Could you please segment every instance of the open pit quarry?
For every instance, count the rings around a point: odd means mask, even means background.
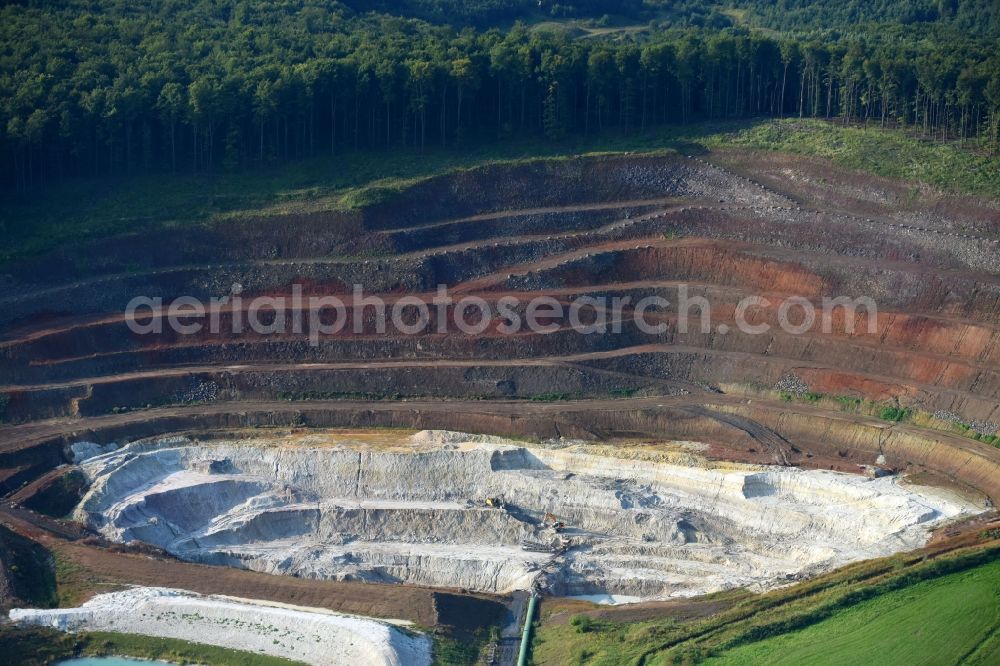
[[[163,587],[327,608],[348,614],[409,621],[455,636],[502,624],[504,642],[516,636],[520,605],[529,590],[540,595],[645,601],[741,587],[765,591],[847,563],[920,547],[934,529],[994,506],[1000,488],[1000,208],[995,201],[943,194],[922,186],[854,173],[813,158],[723,150],[704,155],[621,155],[492,165],[428,178],[347,213],[323,199],[206,222],[87,241],[9,264],[0,282],[0,522],[74,561],[101,585]],[[613,332],[583,335],[563,320],[546,330],[503,332],[494,318],[475,335],[454,329],[454,306],[430,310],[428,326],[416,334],[381,330],[363,308],[347,307],[344,328],[314,337],[294,328],[271,334],[233,330],[255,296],[348,295],[356,283],[368,294],[431,303],[439,286],[495,304],[508,297],[554,299],[663,297],[672,304],[650,310],[654,331],[619,311]],[[125,308],[136,295],[162,299],[160,314],[184,295],[206,302],[238,292],[244,299],[221,308],[217,330],[136,333],[127,326]],[[790,331],[778,325],[792,303],[870,297],[878,312],[832,310],[825,330]],[[680,287],[710,310],[684,327],[678,305]],[[291,320],[302,308],[288,298],[267,316]]]
[[[467,588],[496,594],[531,589],[557,595],[608,595],[642,599],[697,595],[738,587],[762,590],[840,565],[922,546],[934,525],[980,508],[939,491],[900,484],[893,478],[869,479],[840,473],[761,466],[697,464],[698,456],[681,449],[660,458],[687,461],[668,463],[626,446],[602,455],[581,444],[554,441],[545,447],[527,447],[507,439],[425,430],[410,437],[381,437],[379,444],[319,434],[285,441],[245,440],[198,444],[186,439],[143,441],[82,463],[91,486],[74,516],[115,542],[139,541],[158,546],[183,559],[300,577]]]

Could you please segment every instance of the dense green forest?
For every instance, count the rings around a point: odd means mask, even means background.
[[[735,6],[748,9],[749,20],[760,26],[781,30],[836,28],[848,32],[860,24],[898,24],[917,28],[931,25],[948,27],[958,34],[971,34],[996,37],[1000,32],[1000,0],[926,0],[922,1],[878,0],[736,0]]]
[[[379,12],[423,19],[433,22],[460,26],[473,25],[484,29],[502,23],[542,16],[557,18],[580,17],[600,17],[611,14],[638,19],[648,18],[653,8],[645,6],[641,0],[566,0],[562,2],[550,0],[344,0],[344,4],[357,12]]]
[[[636,132],[656,124],[767,116],[815,117],[909,127],[933,138],[967,140],[995,152],[1000,130],[1000,0],[889,1],[737,0],[727,7],[699,1],[568,0],[564,3],[512,0],[162,0],[25,0],[0,7],[0,176],[5,189],[29,193],[70,177],[165,171],[210,173],[362,148],[385,150],[401,146],[458,145],[473,141],[511,137],[556,140],[571,133]],[[577,17],[565,25],[551,18]]]

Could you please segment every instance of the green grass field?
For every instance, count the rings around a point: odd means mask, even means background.
[[[311,159],[265,170],[195,177],[189,174],[160,174],[111,182],[77,181],[45,191],[44,195],[28,200],[3,202],[4,215],[0,217],[0,265],[16,257],[37,254],[60,244],[120,233],[221,221],[236,223],[245,216],[263,211],[276,214],[304,209],[352,209],[389,197],[402,188],[427,177],[493,163],[509,163],[532,159],[556,159],[585,154],[691,152],[727,148],[771,150],[828,158],[839,165],[883,176],[908,179],[948,191],[1000,197],[1000,158],[986,156],[956,145],[921,141],[899,131],[845,127],[817,120],[788,119],[777,121],[719,123],[667,128],[624,136],[580,137],[556,143],[512,141],[477,144],[454,149],[396,150],[391,154],[373,151]]]
[[[951,574],[892,592],[843,610],[832,617],[801,630],[735,648],[702,663],[713,666],[738,666],[764,664],[771,666],[842,666],[878,664],[908,666],[940,666],[954,664],[983,665],[1000,664],[1000,560],[972,570]]]
[[[568,621],[543,620],[535,635],[532,650],[533,663],[541,665],[646,666],[675,664],[750,665],[876,664],[894,666],[961,664],[981,666],[1000,663],[1000,542],[992,541],[989,546],[968,548],[927,560],[918,552],[854,564],[805,582],[760,595],[736,595],[711,617],[684,622],[669,616],[636,623],[617,623],[612,615],[598,621],[576,615]]]

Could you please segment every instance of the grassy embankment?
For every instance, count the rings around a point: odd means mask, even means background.
[[[947,575],[883,595],[839,612],[828,619],[803,629],[725,651],[704,663],[714,666],[731,666],[767,663],[773,666],[798,666],[810,664],[861,664],[874,663],[918,665],[923,664],[997,664],[1000,658],[1000,562],[995,561],[972,570]]]
[[[123,181],[80,181],[46,191],[44,195],[26,201],[4,202],[0,228],[6,242],[0,250],[0,265],[11,258],[39,253],[62,243],[125,232],[226,220],[237,222],[244,216],[265,211],[279,214],[304,209],[354,209],[384,199],[422,178],[492,163],[511,163],[542,158],[558,159],[583,154],[680,152],[685,153],[730,147],[780,151],[828,158],[838,165],[884,176],[912,180],[948,191],[1000,197],[1000,158],[984,156],[953,145],[920,141],[899,131],[845,127],[821,121],[793,120],[692,125],[627,136],[568,140],[560,143],[506,142],[420,152],[399,149],[393,153],[365,152],[310,160],[259,171],[196,177],[189,175],[155,175]]]
[[[210,664],[214,666],[292,666],[301,662],[176,640],[135,635],[100,632],[69,634],[46,628],[18,629],[3,626],[0,630],[0,645],[5,663],[16,664],[20,666],[44,666],[56,661],[77,656],[122,656],[165,661],[178,664]]]
[[[919,140],[900,131],[839,125],[818,120],[785,119],[781,121],[759,123],[731,133],[716,133],[705,138],[704,144],[714,148],[730,146],[749,149],[774,151],[829,159],[839,166],[881,176],[924,184],[945,192],[973,194],[993,198],[1000,198],[1000,158],[962,148],[956,144]]]
[[[877,401],[844,394],[827,394],[815,392],[794,393],[774,390],[773,387],[757,382],[744,381],[738,383],[722,384],[721,388],[725,393],[785,402],[811,405],[824,409],[877,418],[892,423],[907,423],[923,428],[943,431],[978,441],[1000,448],[1000,435],[983,434],[975,429],[973,424],[940,415],[914,407],[902,407],[895,401]]]
[[[922,664],[991,664],[1000,656],[1000,546],[995,540],[990,546],[973,548],[928,560],[918,552],[860,563],[791,587],[737,601],[731,607],[707,619],[681,623],[668,617],[630,624],[578,618],[566,622],[543,621],[533,646],[534,664],[652,665],[705,663],[715,665],[770,663],[803,665],[880,663],[888,666]]]

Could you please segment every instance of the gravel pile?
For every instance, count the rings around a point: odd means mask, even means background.
[[[220,390],[219,386],[216,382],[193,379],[187,388],[174,394],[173,399],[175,403],[189,404],[194,403],[211,402],[217,400]]]
[[[963,424],[976,433],[983,436],[994,436],[1000,431],[1000,427],[997,423],[990,421],[976,420],[966,423],[960,415],[954,412],[944,410],[940,410],[933,413],[934,418],[940,420],[958,424]]]
[[[943,421],[955,423],[962,423],[963,421],[961,416],[954,412],[944,410],[940,410],[933,413],[933,418]]]
[[[809,390],[809,386],[799,377],[793,374],[787,374],[780,379],[774,386],[774,390],[781,392],[799,395],[806,394]]]
[[[973,431],[984,436],[993,436],[997,434],[1000,429],[995,422],[975,420],[968,424]]]

